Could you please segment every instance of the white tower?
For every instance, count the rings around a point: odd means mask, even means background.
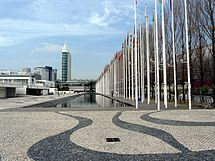
[[[62,80],[63,82],[70,81],[71,79],[71,55],[68,49],[68,46],[66,42],[65,43],[62,49]]]

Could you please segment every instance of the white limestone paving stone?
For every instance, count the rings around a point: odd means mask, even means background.
[[[0,145],[1,157],[2,161],[8,160],[9,161],[15,161],[32,160],[27,156],[27,152],[30,147],[37,142],[45,138],[62,132],[66,130],[74,127],[78,124],[77,120],[63,116],[53,112],[12,112],[5,113],[7,112],[0,112]]]
[[[147,154],[170,153],[176,153],[180,151],[172,147],[159,139],[158,138],[140,133],[127,130],[118,127],[112,123],[112,119],[117,112],[116,111],[90,112],[86,112],[78,113],[79,116],[88,118],[92,119],[93,123],[92,125],[79,130],[73,133],[70,138],[72,142],[76,144],[85,148],[101,152],[104,152],[120,154]],[[122,141],[118,142],[106,142],[106,138],[118,138]],[[74,114],[71,112],[65,112],[68,114]]]
[[[123,112],[123,113],[120,118],[124,121],[127,121],[132,123],[139,124],[146,126],[163,130],[167,132],[172,135],[175,139],[190,150],[192,151],[196,151],[211,150],[215,149],[215,139],[212,138],[215,134],[215,126],[174,126],[158,124],[145,121],[140,118],[143,114],[147,114],[144,112],[137,112],[133,111],[135,112]],[[215,122],[215,110],[190,110],[192,111],[186,110],[174,110],[170,111],[160,111],[162,112],[150,111],[153,112],[150,116],[155,118],[169,120],[185,121],[190,122],[190,121],[197,122]]]

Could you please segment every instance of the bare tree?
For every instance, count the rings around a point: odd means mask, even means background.
[[[204,33],[207,37],[206,40],[208,45],[208,49],[212,56],[213,60],[213,79],[212,77],[213,83],[213,98],[215,101],[215,0],[203,0],[205,1],[201,1],[201,6],[202,4],[201,10],[202,18],[201,23],[202,29]],[[211,48],[210,46],[211,43]]]

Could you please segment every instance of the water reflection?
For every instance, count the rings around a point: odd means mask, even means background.
[[[77,108],[97,108],[114,107],[124,107],[128,106],[120,102],[110,99],[106,97],[101,96],[101,95],[90,94],[86,94],[75,98],[73,98],[70,100],[69,101],[60,103],[56,105],[56,107],[60,107]]]

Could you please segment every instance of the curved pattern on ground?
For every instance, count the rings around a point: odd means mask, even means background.
[[[125,129],[142,133],[150,135],[158,138],[162,140],[176,148],[179,147],[178,149],[182,148],[186,151],[182,151],[182,153],[172,154],[161,154],[159,160],[209,160],[215,160],[214,155],[215,150],[194,151],[191,151],[189,150],[181,144],[173,137],[168,133],[162,130],[157,129],[140,125],[127,122],[120,120],[119,118],[122,113],[123,112],[119,112],[114,116],[113,121],[113,123],[117,126],[121,127],[121,128]],[[164,155],[169,155],[169,157],[168,157]],[[151,159],[153,160],[153,156]],[[170,156],[171,158],[171,159],[169,158]]]
[[[177,149],[182,152],[187,152],[191,151],[189,149],[185,147],[180,143],[170,134],[165,131],[158,129],[145,126],[131,123],[125,122],[119,119],[119,116],[123,113],[119,112],[113,118],[113,123],[118,126],[122,128],[127,129],[138,132],[145,134],[150,135],[152,136],[160,139],[166,143]]]
[[[161,119],[149,116],[152,114],[157,113],[159,112],[150,112],[152,113],[148,113],[141,116],[141,120],[142,119],[145,121],[151,122],[152,123],[164,125],[175,126],[215,126],[215,122],[202,122],[186,121],[171,120]]]
[[[82,147],[96,151],[103,152],[121,154],[129,154],[133,155],[138,154],[147,154],[170,153],[179,153],[180,151],[176,149],[157,138],[150,136],[120,128],[112,123],[113,116],[115,116],[118,111],[107,111],[101,112],[89,112],[88,113],[80,112],[76,113],[78,116],[90,118],[94,123],[90,126],[80,129],[72,134],[69,139],[74,143]],[[106,138],[120,138],[121,142],[113,142],[115,143],[106,142]],[[74,114],[71,112],[65,112],[68,114]],[[142,115],[142,114],[138,116],[140,117]],[[132,140],[129,139],[132,138]],[[123,115],[124,117],[124,112]],[[141,122],[140,118],[139,119]]]
[[[99,152],[95,151],[79,146],[74,143],[70,141],[70,135],[74,132],[82,128],[89,126],[93,123],[90,119],[86,118],[59,113],[60,114],[79,120],[79,124],[75,127],[64,132],[44,139],[36,143],[29,148],[27,153],[28,157],[29,157],[36,161],[73,161],[71,160],[79,161],[77,160],[86,161],[90,160],[97,161],[102,161],[106,160],[111,161],[117,161],[121,160],[128,161],[136,160],[134,161],[145,160],[153,160],[157,161],[168,160],[181,160],[185,161],[192,160],[213,160],[215,150],[198,152],[193,152],[187,151],[184,153],[180,153],[172,154],[174,153],[164,154],[154,154],[132,155],[128,155]],[[114,116],[113,120],[116,124],[121,126],[119,127],[125,128],[129,130],[135,130],[131,126],[137,127],[141,125],[130,124],[119,120],[120,113],[116,113],[118,114]],[[140,133],[142,131],[136,130]]]

